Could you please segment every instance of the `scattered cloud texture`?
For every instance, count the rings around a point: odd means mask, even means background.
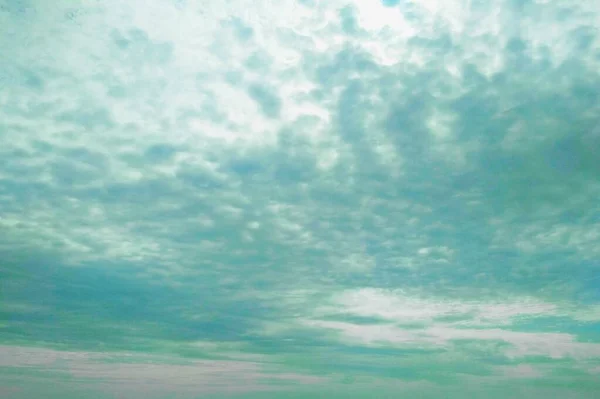
[[[0,395],[4,398],[297,398],[594,398],[600,390],[600,7],[590,0],[231,0],[54,0],[0,0]]]

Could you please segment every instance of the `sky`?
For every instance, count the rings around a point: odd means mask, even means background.
[[[7,399],[49,398],[132,399],[483,398],[595,398],[600,388],[600,59],[600,3],[587,0],[0,0],[0,396]]]

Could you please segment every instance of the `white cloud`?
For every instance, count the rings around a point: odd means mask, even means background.
[[[334,295],[331,305],[324,305],[316,310],[316,315],[339,314],[346,314],[370,317],[378,317],[392,323],[397,323],[432,322],[437,318],[454,318],[453,324],[477,326],[488,326],[509,325],[520,317],[531,317],[549,315],[555,315],[557,311],[557,305],[541,302],[532,298],[515,298],[511,301],[494,301],[482,302],[478,301],[448,300],[420,296],[399,291],[391,291],[369,288],[350,290]]]
[[[371,289],[359,289],[334,294],[329,304],[316,307],[302,323],[307,326],[342,332],[342,340],[356,345],[397,346],[405,348],[452,347],[454,342],[463,340],[482,341],[496,341],[508,343],[510,347],[503,352],[508,358],[518,358],[526,356],[541,356],[555,358],[591,359],[600,356],[600,344],[578,342],[575,335],[564,332],[522,332],[511,329],[517,321],[533,320],[537,317],[570,317],[574,320],[595,320],[594,308],[574,311],[564,304],[558,305],[541,302],[532,298],[514,298],[512,302],[490,301],[486,302],[457,300],[410,295],[401,291],[390,291]],[[343,321],[328,321],[327,318],[343,318],[347,316],[382,319],[380,324],[359,324]]]
[[[543,376],[543,372],[532,366],[527,364],[522,364],[515,366],[501,366],[496,369],[501,373],[502,376],[507,377],[511,379],[518,378],[530,379],[531,378],[538,378]]]
[[[0,167],[0,254],[56,254],[56,269],[66,265],[133,265],[140,284],[159,281],[162,287],[176,287],[199,303],[211,294],[230,307],[235,299],[265,310],[266,316],[233,316],[224,323],[242,337],[248,332],[234,322],[255,318],[248,328],[281,344],[302,321],[319,333],[336,330],[355,345],[452,348],[460,340],[509,342],[505,356],[599,357],[597,344],[580,342],[569,331],[525,333],[510,330],[517,322],[542,317],[568,317],[571,323],[600,321],[598,307],[540,297],[552,287],[562,299],[585,284],[582,262],[598,258],[597,162],[592,153],[598,141],[588,133],[567,156],[586,157],[588,169],[561,174],[547,164],[556,157],[548,148],[600,116],[592,93],[596,88],[598,38],[584,32],[600,23],[598,6],[588,1],[530,2],[510,10],[506,1],[491,2],[414,0],[386,8],[380,1],[321,1],[312,8],[291,0],[274,2],[242,0],[229,2],[111,1],[82,3],[71,16],[72,2],[35,3],[36,12],[22,20],[0,11],[0,45],[8,65],[0,83],[0,158],[9,160]],[[96,374],[116,380],[121,372],[138,381],[170,377],[185,384],[197,373],[212,376],[213,365],[222,375],[222,385],[233,383],[227,367],[249,377],[246,387],[257,388],[264,373],[255,363],[196,363],[188,365],[152,365],[135,371],[130,364],[112,368],[85,361],[72,365],[81,378]],[[10,363],[50,367],[66,354],[19,351],[26,361],[11,353]],[[507,295],[505,299],[460,300],[460,293],[471,293],[470,284]],[[343,321],[354,318],[382,318],[380,326]],[[205,314],[193,307],[180,317],[200,321]],[[221,353],[234,356],[237,349],[216,346]],[[115,331],[125,331],[120,320],[114,321]],[[205,330],[183,326],[201,337]],[[9,311],[23,314],[25,307],[13,306]],[[217,318],[230,315],[211,308]],[[452,300],[443,295],[456,289]],[[568,5],[570,18],[562,18]]]
[[[459,328],[437,323],[420,329],[398,327],[390,324],[362,325],[344,322],[336,322],[308,320],[303,324],[314,327],[340,331],[345,341],[355,345],[367,345],[384,347],[388,346],[406,348],[430,348],[443,347],[449,349],[453,348],[453,342],[464,340],[473,341],[497,341],[507,343],[511,346],[503,352],[509,358],[519,358],[527,356],[541,356],[556,359],[564,358],[583,359],[593,359],[600,356],[600,344],[577,342],[572,334],[552,333],[539,333],[517,332],[499,328],[485,329]]]
[[[279,387],[271,381],[279,381],[283,383],[308,384],[321,384],[327,381],[324,377],[312,376],[268,370],[268,365],[252,361],[218,360],[184,360],[174,357],[142,355],[131,353],[112,353],[61,351],[46,349],[11,346],[0,346],[0,366],[12,368],[23,373],[33,370],[48,373],[59,373],[73,378],[77,381],[94,387],[98,383],[111,384],[116,390],[146,386],[153,386],[160,390],[165,390],[173,393],[193,391],[197,394],[222,393],[235,391],[242,392],[273,390]]]

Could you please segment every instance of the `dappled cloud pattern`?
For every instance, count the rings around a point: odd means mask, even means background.
[[[231,398],[465,397],[592,398],[600,387],[600,6],[589,0],[330,0],[234,1],[152,0],[0,0],[0,395],[9,398]]]

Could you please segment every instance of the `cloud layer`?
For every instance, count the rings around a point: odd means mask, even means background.
[[[46,393],[62,398],[82,395],[154,397],[318,397],[396,397],[392,393],[500,397],[593,397],[600,365],[599,217],[600,173],[600,8],[589,1],[346,0],[220,1],[163,0],[143,1],[73,1],[0,0],[0,342],[0,383],[5,397],[24,398]]]

